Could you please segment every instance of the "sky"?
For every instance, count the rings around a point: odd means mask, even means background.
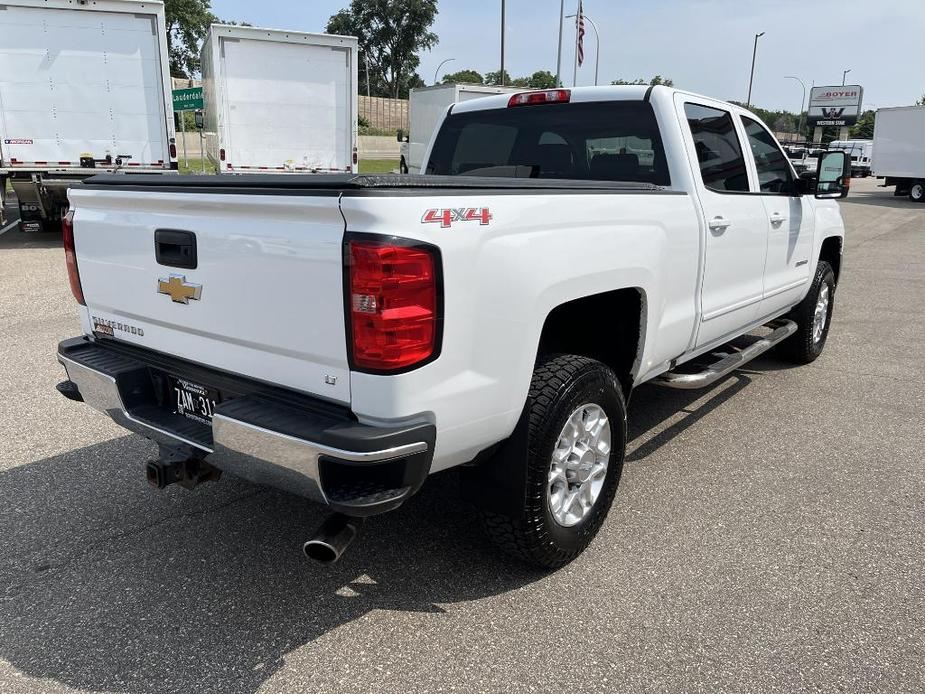
[[[850,68],[846,83],[863,86],[865,109],[912,104],[925,93],[925,0],[584,0],[584,11],[600,31],[599,84],[607,84],[614,79],[649,78],[657,73],[674,79],[675,86],[718,98],[746,101],[754,37],[760,31],[751,103],[764,108],[797,111],[804,93],[799,83],[784,76],[793,75],[803,80],[808,91],[811,85],[841,85],[842,71]],[[471,67],[482,73],[500,68],[500,0],[440,0],[433,29],[440,39],[438,45],[420,55],[419,75],[430,85],[440,61],[452,57],[440,74]],[[514,78],[544,69],[556,73],[559,0],[507,0],[505,67]],[[349,0],[212,0],[212,11],[220,17],[266,27],[302,31],[323,31],[328,17],[349,4]],[[574,48],[574,20],[565,20],[561,71],[566,87],[572,84]],[[588,25],[584,48],[586,60],[578,72],[577,85],[593,85],[596,47],[594,32]],[[565,0],[565,14],[574,13],[578,0]]]

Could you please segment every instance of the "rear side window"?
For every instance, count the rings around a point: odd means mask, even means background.
[[[747,192],[749,188],[747,172],[741,146],[730,113],[719,109],[689,103],[685,105],[685,114],[692,134],[703,183],[709,189],[721,192]]]
[[[789,163],[781,150],[773,138],[764,127],[752,119],[743,116],[742,120],[755,162],[761,192],[768,193],[790,194],[793,187],[793,177]]]
[[[446,118],[434,143],[426,173],[441,175],[467,175],[642,182],[670,186],[667,163],[655,116],[650,104],[640,101],[544,104],[452,114]]]

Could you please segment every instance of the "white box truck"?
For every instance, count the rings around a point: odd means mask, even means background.
[[[876,112],[872,163],[871,167],[874,175],[884,179],[884,186],[895,186],[894,194],[898,196],[907,195],[915,202],[925,202],[925,106],[908,106],[910,107],[882,108]]]
[[[492,86],[461,84],[444,84],[427,87],[412,89],[409,96],[409,133],[398,132],[398,138],[401,143],[400,154],[400,173],[419,173],[424,154],[436,127],[452,104],[490,95],[509,92],[524,91],[523,87],[519,89]]]
[[[8,178],[18,198],[22,230],[60,229],[60,219],[67,206],[67,186],[101,171],[125,170],[150,172],[168,170],[177,166],[164,8],[162,1],[100,0],[79,3],[69,0],[0,0],[0,192]]]
[[[201,59],[204,94],[204,128],[208,156],[220,173],[299,172],[355,172],[357,163],[357,39],[353,37],[213,24],[203,44]]]
[[[863,178],[870,175],[870,165],[873,148],[873,140],[858,139],[854,140],[836,140],[829,143],[828,150],[840,150],[848,152],[852,163],[851,172],[851,176],[857,178]]]

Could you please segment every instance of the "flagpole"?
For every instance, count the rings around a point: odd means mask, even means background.
[[[578,27],[579,21],[579,17],[582,11],[581,0],[579,0],[578,12],[576,13],[575,26],[575,49],[573,73],[573,87],[577,86],[578,53],[578,49],[579,31]]]
[[[561,67],[562,49],[564,4],[565,0],[560,0],[560,10],[558,40],[557,67],[556,70],[556,87],[562,87],[561,76]]]

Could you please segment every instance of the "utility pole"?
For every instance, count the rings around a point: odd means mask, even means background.
[[[506,2],[505,0],[501,0],[501,49],[500,53],[501,61],[501,66],[499,79],[500,79],[501,86],[505,86],[505,20]]]
[[[746,105],[746,107],[750,107],[750,102],[752,93],[752,89],[756,57],[758,39],[766,33],[762,32],[755,35],[753,53],[750,76],[748,94]]]
[[[842,87],[843,85],[844,87],[846,79],[846,75],[852,71],[850,68],[843,71]]]
[[[559,28],[558,37],[558,47],[556,73],[556,87],[562,87],[561,76],[561,64],[562,50],[564,3],[565,0],[560,0]]]

